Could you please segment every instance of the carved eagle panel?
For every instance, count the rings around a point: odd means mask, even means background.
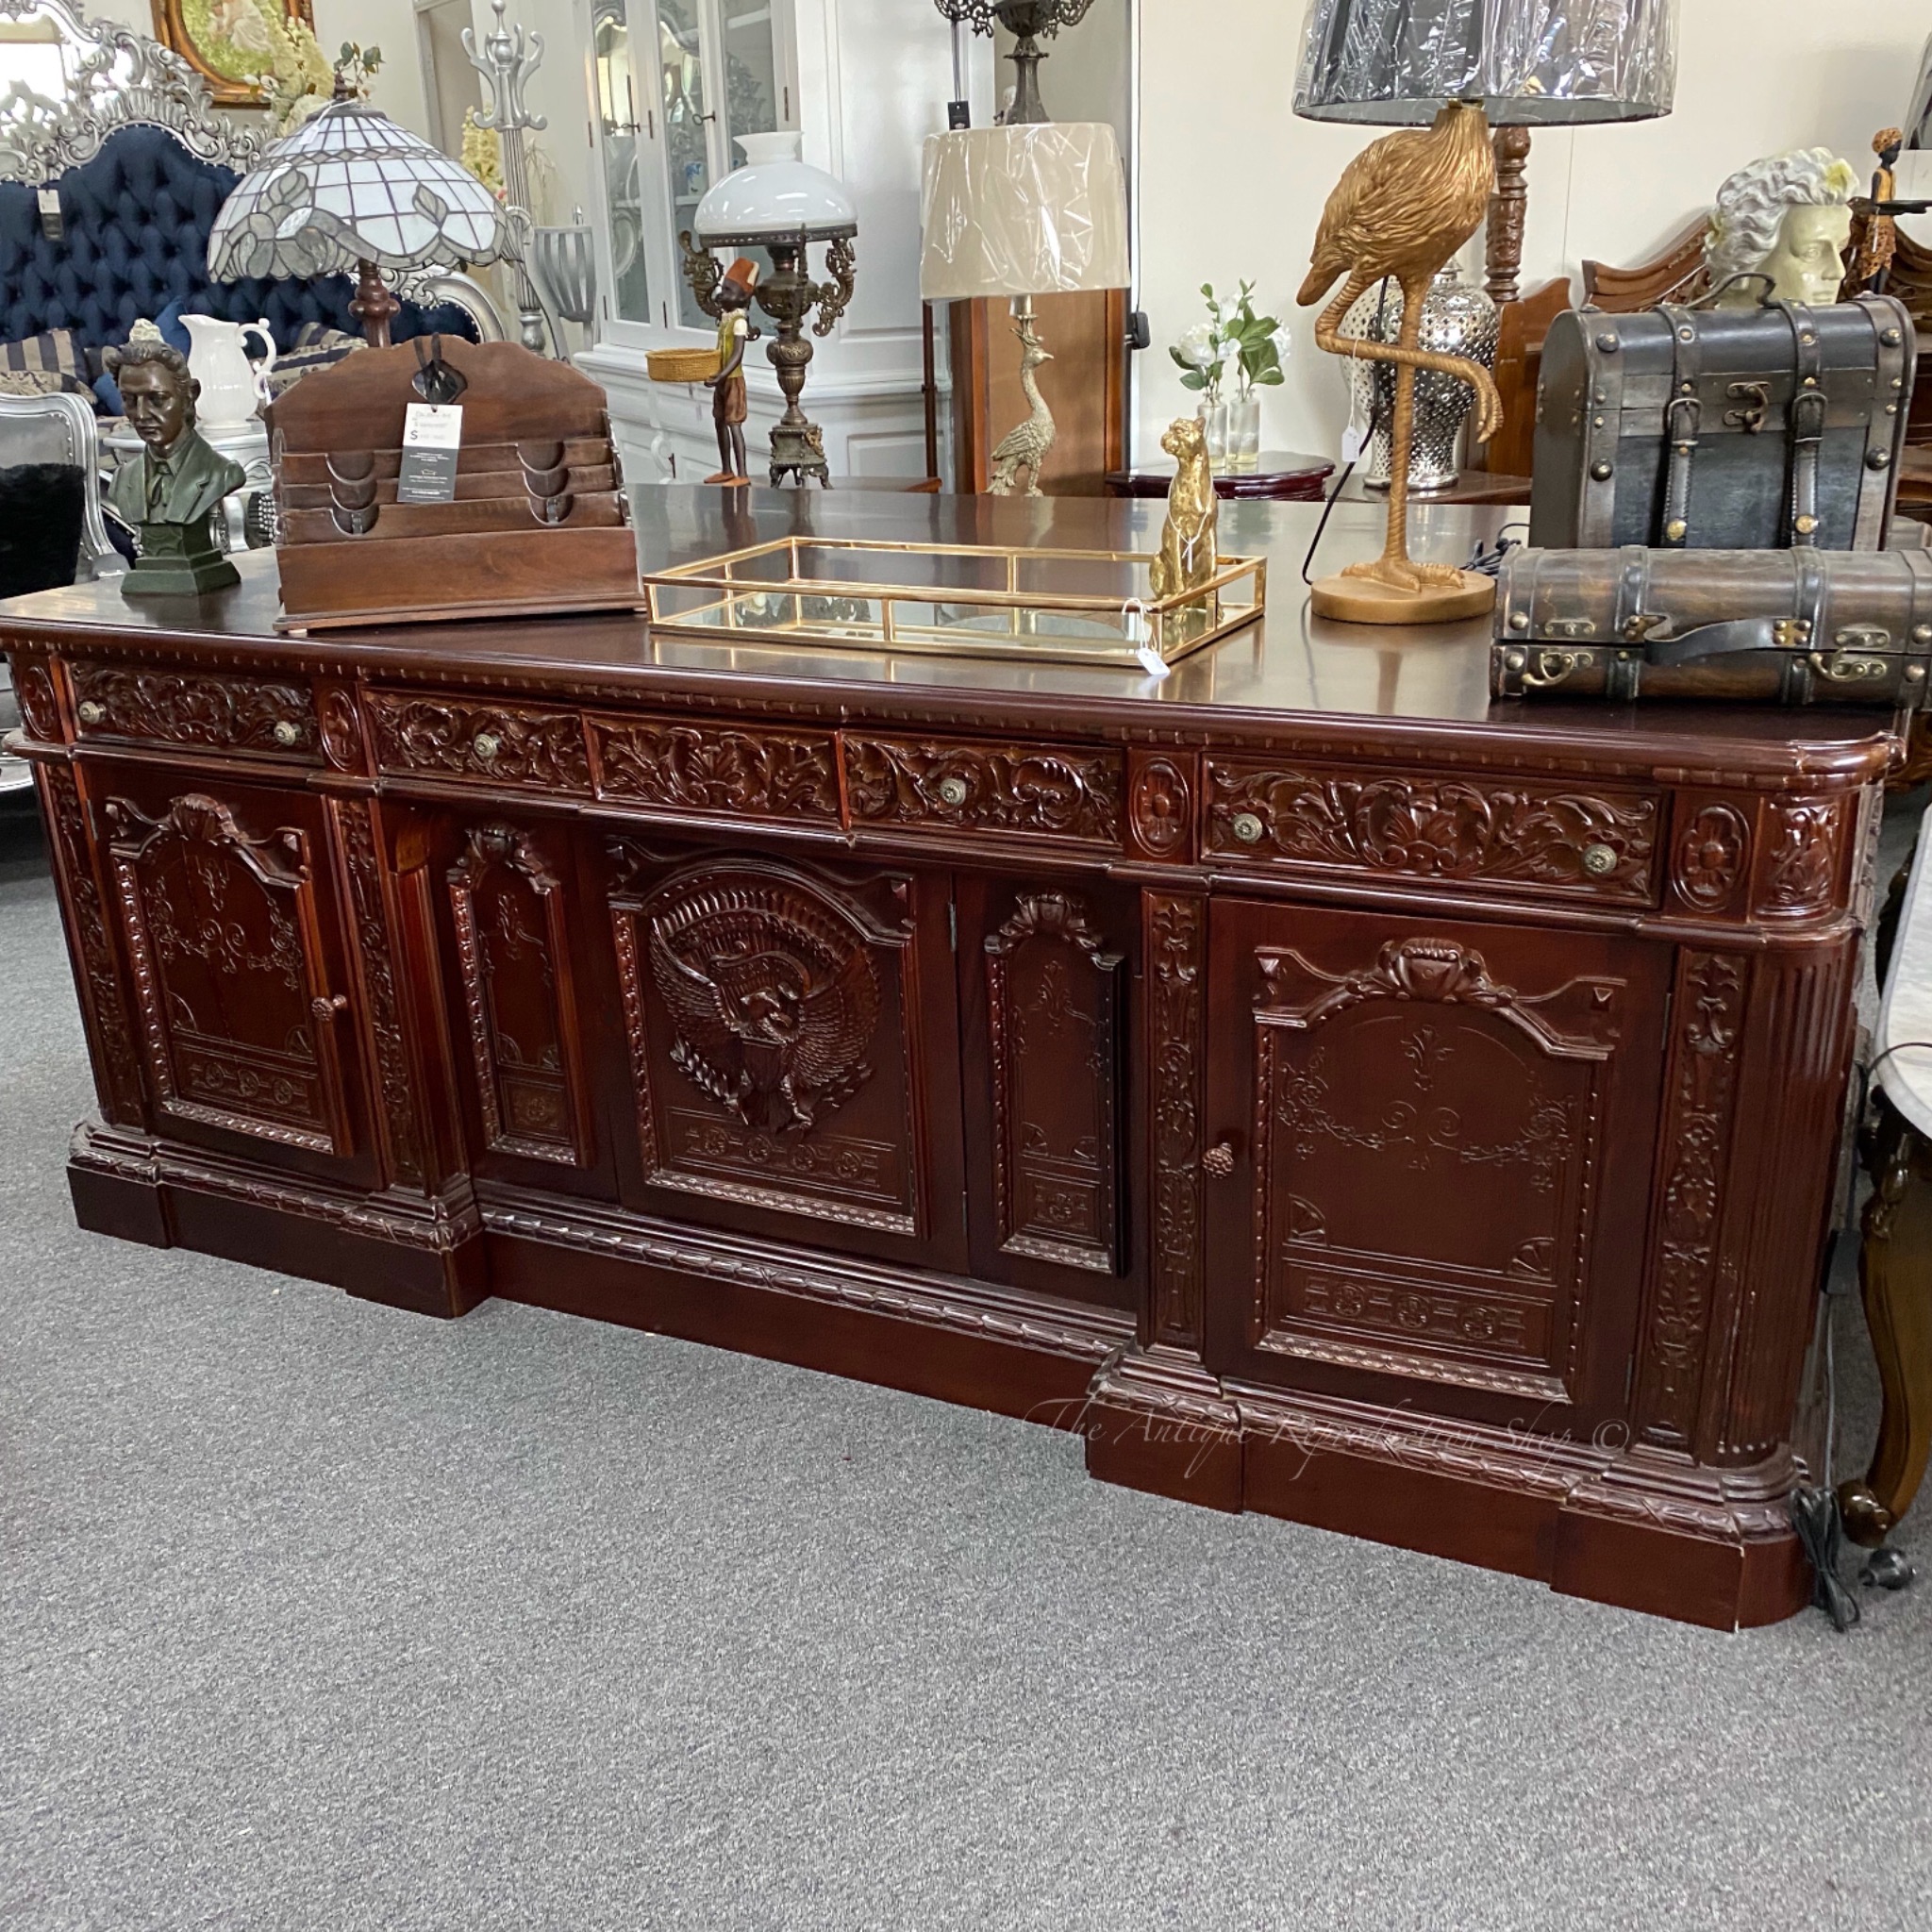
[[[878,977],[865,942],[838,914],[800,889],[772,880],[738,877],[719,883],[695,882],[652,908],[648,916],[650,972],[676,1034],[670,1059],[686,1076],[755,1132],[804,1134],[853,1094],[872,1073],[866,1058],[882,1006]]]

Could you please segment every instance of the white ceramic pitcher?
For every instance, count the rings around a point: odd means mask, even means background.
[[[245,425],[255,418],[258,406],[270,400],[267,375],[278,354],[267,321],[233,323],[204,314],[183,314],[180,319],[191,340],[190,370],[201,388],[196,408],[198,425],[207,428],[233,428]],[[244,332],[258,334],[266,345],[266,356],[258,360],[249,357],[244,346]]]

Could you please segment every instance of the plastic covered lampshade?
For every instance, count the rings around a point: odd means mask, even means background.
[[[858,232],[856,208],[843,185],[829,174],[798,158],[800,136],[795,130],[736,137],[747,155],[747,163],[716,182],[697,204],[691,229],[699,243],[753,243],[767,240],[823,241]]]
[[[366,262],[391,273],[422,267],[489,263],[504,254],[508,241],[503,209],[490,191],[454,160],[359,99],[339,99],[268,149],[222,207],[209,236],[208,267],[212,278],[313,276],[348,272]]]
[[[1668,114],[1673,105],[1676,59],[1675,0],[1310,0],[1294,108],[1310,119],[1385,125],[1428,125],[1450,101],[1480,102],[1494,125],[1534,125],[1635,121]]]
[[[927,302],[1126,288],[1130,281],[1124,178],[1113,127],[1106,123],[1063,123],[966,129],[927,137],[924,157],[921,293]]]

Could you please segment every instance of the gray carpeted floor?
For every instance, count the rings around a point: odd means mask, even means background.
[[[0,1923],[38,1928],[1921,1928],[1932,1914],[1932,1582],[1883,1598],[1845,1640],[1816,1617],[1732,1640],[1557,1597],[1537,1586],[1265,1520],[1226,1518],[1088,1483],[1071,1439],[836,1379],[498,1304],[444,1325],[221,1262],[85,1238],[72,1227],[61,1166],[68,1128],[92,1104],[50,889],[16,829],[0,892]],[[1855,1450],[1873,1427],[1869,1353],[1848,1324],[1845,1399]],[[1923,1507],[1901,1541],[1932,1557]]]

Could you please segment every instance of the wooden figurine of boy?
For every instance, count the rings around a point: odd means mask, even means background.
[[[194,407],[200,391],[185,356],[165,342],[153,324],[137,322],[125,347],[108,349],[103,359],[120,388],[127,421],[143,444],[142,455],[124,463],[112,481],[107,500],[117,516],[138,531],[139,552],[134,567],[120,578],[124,596],[196,594],[239,583],[239,573],[218,547],[210,524],[224,498],[245,483],[243,468],[218,454],[196,431]]]
[[[714,421],[722,469],[705,480],[710,484],[741,485],[749,483],[744,429],[748,412],[747,388],[741,367],[751,329],[747,315],[758,276],[758,265],[746,258],[734,261],[713,298],[721,311],[718,335],[720,371],[705,384],[712,391]]]

